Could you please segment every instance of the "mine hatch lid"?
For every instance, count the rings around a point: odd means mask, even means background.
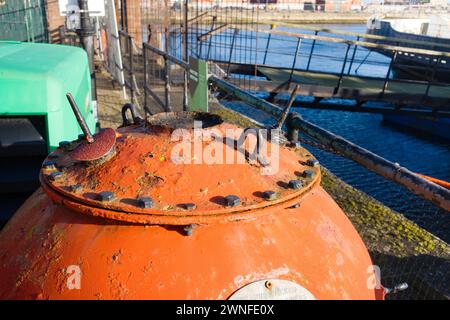
[[[58,148],[45,160],[40,176],[43,187],[53,198],[74,209],[89,214],[119,220],[147,223],[181,224],[201,222],[206,218],[230,216],[241,218],[252,212],[291,201],[308,192],[320,178],[320,172],[316,160],[303,148],[289,148],[263,138],[267,151],[261,152],[262,160],[255,158],[256,132],[247,130],[246,142],[239,149],[236,144],[245,129],[218,120],[210,127],[193,129],[190,119],[177,119],[178,126],[184,121],[184,128],[173,128],[163,120],[171,114],[150,118],[147,124],[127,126],[116,130],[116,143],[114,149],[103,161],[85,162],[72,161],[70,150]],[[272,156],[271,152],[275,152],[278,144],[278,157]],[[193,117],[201,117],[196,113]]]

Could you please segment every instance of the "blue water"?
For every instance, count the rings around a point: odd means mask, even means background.
[[[447,141],[385,123],[381,115],[338,111],[303,109],[296,110],[306,119],[355,143],[391,161],[396,162],[413,171],[435,177],[450,182],[450,141]],[[444,240],[450,243],[450,212],[444,212],[428,202],[412,194],[405,189],[369,171],[349,160],[312,147],[308,147],[324,166],[348,183],[372,196],[393,209],[396,210]],[[317,55],[311,63],[311,70],[341,72],[343,61],[336,58],[345,55],[345,45],[328,45],[316,43],[315,51]],[[389,59],[379,54],[371,53],[358,70],[358,65],[368,54],[368,50],[361,48],[356,51],[355,63],[349,72],[372,76],[386,76]],[[274,66],[291,67],[293,63],[293,56],[297,43],[288,37],[280,37],[270,42],[270,52],[266,59],[266,63]],[[243,49],[237,47],[233,56],[234,61],[241,60],[262,63],[267,41],[259,39],[250,44],[237,41]],[[306,41],[301,44],[300,53],[296,63],[296,68],[305,68],[307,64],[307,56],[311,49],[312,41]],[[326,28],[365,33],[365,25],[322,25]],[[209,57],[221,60],[230,58],[225,48],[212,46]],[[259,48],[258,54],[251,56],[243,50],[247,47]],[[213,41],[231,41],[219,36]],[[299,30],[305,33],[311,33],[311,31]],[[290,32],[300,31],[290,28]],[[345,71],[348,72],[348,64]]]

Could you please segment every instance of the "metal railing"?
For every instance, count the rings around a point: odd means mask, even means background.
[[[171,63],[172,63],[182,68],[184,73],[188,72],[189,68],[189,64],[182,60],[146,43],[143,43],[143,50],[144,82],[143,86],[144,98],[144,107],[146,111],[151,113],[148,103],[148,96],[152,97],[156,102],[164,111],[169,112],[173,111],[170,93],[171,89]],[[164,88],[164,98],[162,99],[158,96],[157,92],[154,91],[149,84],[149,69],[150,65],[161,69],[162,77]],[[183,97],[184,95],[183,103],[187,102],[187,85],[183,84]],[[156,58],[149,62],[149,53],[155,54]],[[183,110],[187,110],[187,106],[183,105]],[[184,81],[187,81],[183,75]]]
[[[122,61],[122,66],[124,73],[124,79],[123,84],[125,88],[129,90],[132,104],[137,102],[136,95],[139,93],[136,82],[134,66],[133,38],[125,31],[119,31],[119,41],[121,49]]]

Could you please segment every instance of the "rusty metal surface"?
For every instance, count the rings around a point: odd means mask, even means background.
[[[105,128],[107,129],[102,129],[99,133],[95,134],[92,142],[85,141],[81,141],[79,145],[70,153],[71,158],[76,161],[81,161],[85,162],[98,160],[112,152],[116,141],[116,134],[114,130],[109,128]]]
[[[228,299],[239,290],[256,281],[272,279],[276,289],[281,280],[287,280],[305,289],[318,299],[382,299],[382,288],[368,287],[368,268],[372,263],[366,247],[347,217],[320,185],[320,171],[316,161],[305,149],[280,147],[279,170],[272,175],[261,175],[259,162],[248,159],[240,164],[191,163],[177,164],[170,160],[171,152],[175,146],[169,121],[166,126],[143,124],[118,129],[115,155],[103,161],[85,162],[74,161],[70,148],[58,148],[43,165],[40,176],[42,187],[29,198],[0,233],[0,299]],[[216,140],[207,135],[187,140],[187,145],[220,146],[218,150],[230,148],[235,157],[238,152],[247,153],[253,147],[249,144],[242,150],[229,147],[223,140]],[[201,130],[216,129],[215,134],[229,130],[246,131],[225,122]],[[78,269],[81,276],[78,290],[70,289],[73,266]],[[149,120],[166,121],[180,115],[163,115]],[[293,294],[293,298],[304,298],[303,294]],[[183,131],[192,132],[188,124]]]
[[[297,201],[320,182],[320,169],[307,164],[313,157],[303,148],[299,155],[297,150],[279,146],[279,170],[273,175],[261,175],[262,166],[258,161],[246,160],[242,163],[226,164],[196,164],[194,150],[190,164],[174,163],[171,158],[174,149],[180,141],[172,141],[171,117],[164,115],[148,119],[157,125],[143,125],[125,127],[118,130],[114,156],[100,163],[88,164],[68,161],[59,172],[57,180],[53,178],[55,170],[42,169],[40,178],[44,188],[54,200],[82,213],[130,222],[152,224],[173,224],[206,223],[219,220],[225,221],[251,218],[264,212],[257,210],[276,205],[284,206],[289,203]],[[200,145],[205,150],[212,147],[231,153],[235,159],[240,151],[236,149],[230,149],[225,140],[206,137],[193,138],[188,144],[192,149]],[[213,128],[217,134],[224,134],[230,129],[242,133],[244,129],[219,121],[214,117],[206,119],[216,126],[206,128]],[[239,205],[227,206],[226,197],[230,195],[236,195],[240,201]],[[143,197],[148,197],[152,202],[152,206],[142,206],[138,199]],[[295,188],[291,187],[291,180],[298,180],[302,183]],[[245,153],[249,153],[252,148],[250,144],[244,146]],[[102,192],[112,192],[109,198],[102,197]],[[190,128],[191,124],[182,122],[184,128]],[[193,129],[183,129],[189,133],[193,137]],[[197,116],[197,120],[206,120],[204,116]],[[58,161],[62,161],[66,158],[61,154]],[[179,122],[179,117],[175,114],[175,119]],[[313,174],[304,174],[312,170]],[[73,158],[73,150],[69,155]],[[188,209],[186,204],[192,204]],[[269,142],[268,149],[272,149]],[[63,153],[58,149],[56,153]],[[269,191],[271,197],[266,196]],[[164,127],[159,124],[169,125]]]
[[[368,289],[367,280],[370,275],[366,270],[372,263],[363,243],[346,216],[319,185],[301,200],[300,206],[290,209],[270,208],[270,213],[257,219],[231,223],[220,223],[196,227],[189,236],[182,226],[153,226],[135,225],[84,215],[53,202],[41,188],[20,209],[0,234],[0,299],[227,299],[237,290],[255,281],[266,279],[282,279],[294,282],[310,291],[318,299],[373,299],[377,297],[377,289]],[[70,290],[67,285],[72,275],[68,268],[74,265],[81,269],[80,289]]]

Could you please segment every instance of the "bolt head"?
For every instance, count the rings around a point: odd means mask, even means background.
[[[232,207],[237,206],[241,204],[240,198],[234,195],[229,195],[225,197],[226,206],[228,206]]]
[[[97,199],[100,201],[105,202],[110,201],[114,199],[114,193],[110,191],[104,191],[99,193]]]
[[[298,180],[292,180],[290,181],[289,182],[289,187],[293,189],[298,189],[302,188],[303,184],[302,181]]]
[[[70,191],[72,192],[76,192],[80,190],[81,188],[81,184],[73,184],[75,185],[71,185],[69,188]]]
[[[153,200],[149,197],[139,197],[138,199],[138,203],[139,207],[144,208],[152,208],[153,206]]]
[[[184,203],[186,204],[182,204],[182,207],[186,210],[192,210],[196,209],[196,205],[193,203]]]
[[[290,146],[293,148],[296,148],[297,149],[302,147],[301,142],[297,141],[292,141],[294,142],[290,142]]]
[[[62,177],[62,173],[58,171],[50,173],[49,178],[52,181],[56,181],[61,179]]]
[[[44,161],[42,165],[42,168],[48,170],[56,170],[56,162],[52,161]]]
[[[306,163],[309,166],[314,167],[318,167],[319,165],[319,161],[315,159],[308,159]]]
[[[271,190],[267,190],[269,191],[265,191],[263,194],[264,199],[268,201],[272,201],[277,199],[278,197],[277,193]]]
[[[59,147],[64,151],[69,151],[71,147],[71,142],[69,141],[63,141],[59,142]]]
[[[186,232],[187,237],[188,236],[192,236],[194,229],[198,226],[195,224],[191,224],[186,226],[182,229]]]
[[[315,175],[315,171],[311,170],[304,170],[303,175],[303,177],[308,178],[313,178]]]

